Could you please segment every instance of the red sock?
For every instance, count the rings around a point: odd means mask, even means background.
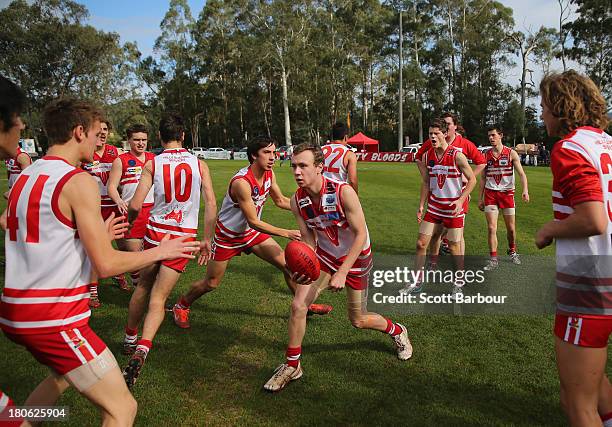
[[[490,253],[490,257],[494,259],[497,259],[497,251],[491,251]]]
[[[515,243],[512,243],[509,245],[509,249],[510,253],[516,253],[516,245]]]
[[[401,327],[398,325],[394,323],[389,319],[385,318],[386,322],[387,322],[387,326],[384,332],[390,335],[393,336],[399,335],[402,331]]]
[[[433,254],[431,255],[430,256],[430,263],[435,264],[437,264],[439,258],[439,254]]]
[[[178,305],[182,308],[186,309],[190,307],[190,303],[186,300],[184,296],[181,296],[178,302]]]
[[[444,245],[448,246],[449,244],[449,240],[447,238],[443,238],[442,241]]]
[[[136,328],[132,329],[126,326],[125,330],[125,334],[131,336],[137,335],[138,333],[138,329]]]
[[[299,364],[299,362],[301,355],[301,346],[299,347],[293,347],[295,348],[288,347],[286,351],[287,364],[292,367],[297,368]]]
[[[150,340],[140,339],[137,343],[136,351],[142,351],[145,353],[145,357],[147,356],[152,347],[152,341]]]
[[[612,412],[610,412],[604,415],[600,415],[600,417],[602,421],[604,427],[611,427],[612,425]]]

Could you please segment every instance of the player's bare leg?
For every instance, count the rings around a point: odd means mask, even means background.
[[[436,224],[423,220],[420,225],[419,229],[419,233],[416,244],[416,252],[414,270],[418,274],[418,278],[412,283],[408,283],[404,288],[399,291],[402,293],[416,293],[421,292],[424,279],[424,268],[426,260],[426,255],[427,249],[432,239],[432,236],[436,228]]]
[[[139,375],[146,358],[152,346],[152,342],[165,316],[165,304],[167,299],[180,277],[181,273],[166,266],[160,265],[157,277],[151,289],[147,313],[145,317],[144,322],[141,339],[137,343],[136,349],[123,372],[124,377],[127,384],[130,388],[134,385]]]
[[[121,250],[132,252],[139,252],[143,250],[143,243],[142,239],[123,239],[117,242]],[[132,285],[135,287],[137,286],[140,280],[140,270],[135,272],[129,272],[132,281]],[[121,288],[125,290],[130,290],[128,286],[127,289]]]
[[[604,374],[602,380],[600,384],[599,392],[599,396],[597,409],[600,416],[604,422],[612,419],[612,385],[611,385],[607,375]]]
[[[347,304],[349,319],[354,327],[360,329],[372,329],[389,334],[392,338],[396,347],[397,355],[400,360],[408,360],[412,355],[413,350],[405,326],[395,323],[388,319],[377,313],[367,311],[367,289],[363,290],[356,290],[346,286],[347,298]]]
[[[433,230],[430,242],[428,246],[429,260],[427,264],[427,269],[432,270],[436,269],[442,244],[443,239],[446,235],[446,230],[442,224],[436,224]]]
[[[64,392],[70,385],[63,377],[55,374],[50,374],[33,390],[25,401],[24,406],[53,406]]]
[[[561,403],[567,415],[572,426],[601,426],[601,420],[598,413],[599,393],[605,374],[605,370],[607,359],[607,347],[600,348],[584,347],[577,346],[563,341],[555,336],[555,344],[556,356],[561,388]]]
[[[516,249],[516,227],[514,209],[510,208],[508,209],[503,209],[504,213],[503,217],[506,227],[507,232],[508,248],[509,246],[508,253],[512,262],[516,265],[520,265],[521,261]]]
[[[104,377],[90,388],[82,393],[86,397],[100,409],[102,416],[102,426],[132,426],[137,412],[137,403],[128,389],[119,368],[116,367],[105,374]]]
[[[300,363],[301,350],[301,346],[305,333],[308,308],[316,299],[323,289],[327,288],[331,277],[328,273],[321,271],[319,278],[313,283],[309,285],[302,285],[298,286],[291,305],[291,310],[288,328],[289,336],[288,347],[286,353],[287,360],[284,364],[279,365],[272,376],[264,386],[265,390],[273,392],[279,391],[287,385],[290,381],[298,379],[303,375]]]
[[[461,274],[461,279],[456,279],[453,288],[453,298],[457,298],[458,294],[462,294],[462,288],[465,283],[463,279],[464,263],[464,255],[461,243],[463,239],[463,228],[451,228],[447,230],[447,234],[450,253],[453,257],[456,275]]]
[[[488,238],[488,243],[490,251],[490,258],[487,264],[485,265],[484,270],[488,271],[496,269],[498,266],[498,258],[497,254],[498,246],[497,232],[498,212],[497,206],[489,205],[491,206],[485,206],[485,217],[487,222]]]
[[[159,264],[155,264],[141,270],[141,279],[139,285],[134,290],[131,296],[128,311],[128,316],[127,325],[125,329],[125,335],[123,349],[123,354],[131,355],[136,349],[138,338],[138,330],[144,317],[149,299],[150,292],[155,281],[159,270]]]
[[[205,294],[214,290],[219,286],[223,278],[230,260],[222,261],[217,261],[211,260],[207,264],[205,278],[192,283],[188,292],[180,297],[172,309],[175,324],[179,327],[185,329],[190,327],[189,319],[190,307],[195,301]]]
[[[252,248],[252,252],[261,259],[273,265],[283,273],[287,285],[291,292],[295,295],[296,291],[299,286],[292,279],[289,271],[286,266],[284,252],[278,243],[274,240],[270,238]],[[309,314],[314,314],[325,315],[332,311],[332,306],[324,304],[311,304],[309,307]]]

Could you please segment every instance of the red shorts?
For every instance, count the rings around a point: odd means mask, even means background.
[[[612,332],[612,316],[600,317],[591,317],[578,314],[572,316],[556,313],[555,320],[554,333],[560,339],[566,342],[582,347],[587,347],[600,348],[607,347],[609,337]]]
[[[57,332],[41,334],[15,334],[4,332],[8,338],[16,343],[25,347],[34,357],[37,361],[50,368],[59,375],[64,375],[73,370],[88,363],[95,358],[107,348],[105,344],[86,323],[80,327]]]
[[[145,250],[157,247],[160,241],[164,238],[165,234],[164,233],[160,233],[147,228],[143,244]],[[161,261],[161,265],[166,266],[180,273],[184,272],[188,263],[191,260],[187,258],[175,258],[177,259],[167,260]],[[182,237],[176,235],[170,234],[170,239],[174,239]],[[186,241],[194,241],[197,239],[195,237],[191,237]]]
[[[367,274],[360,276],[350,274],[347,275],[345,285],[355,290],[362,290],[367,289],[368,285],[369,274]],[[332,276],[336,273],[336,270],[331,269],[328,265],[323,262],[320,262],[320,270],[329,274]]]
[[[434,214],[430,212],[426,212],[425,216],[422,220],[435,224],[443,224],[444,227],[448,229],[453,228],[464,228],[464,215],[458,217],[452,218],[442,217]]]
[[[212,244],[212,255],[211,259],[215,261],[226,261],[243,253],[247,254],[251,254],[251,248],[269,239],[271,237],[264,233],[260,233],[254,238],[250,237],[253,240],[241,242],[239,239],[232,239],[230,243],[226,238],[216,233],[215,234]],[[243,245],[238,247],[232,247],[230,246]]]
[[[485,195],[485,206],[489,206],[492,205],[496,206],[500,209],[515,208],[514,190],[502,191],[491,190],[485,188],[484,197]]]
[[[147,229],[146,227],[148,222],[150,212],[154,204],[143,205],[143,206],[138,216],[134,222],[131,229],[125,234],[124,239],[143,239],[146,233]]]
[[[101,209],[101,214],[104,221],[109,218],[112,213],[115,213],[115,217],[121,216],[121,215],[116,205],[114,206],[102,206]]]

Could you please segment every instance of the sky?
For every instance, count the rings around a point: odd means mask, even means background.
[[[169,6],[168,0],[76,0],[88,8],[90,15],[88,23],[96,28],[109,32],[116,32],[120,35],[122,43],[135,41],[144,57],[153,54],[153,47],[156,39],[160,34],[159,26]],[[500,0],[505,5],[511,7],[514,11],[514,17],[517,30],[528,31],[536,31],[542,25],[558,29],[559,6],[557,0]],[[520,81],[520,71],[519,57],[515,57],[516,66],[506,72],[505,81],[515,87]],[[193,15],[196,19],[204,6],[206,0],[188,0]],[[534,68],[533,80],[537,83],[542,75],[541,71]],[[552,69],[559,70],[562,66],[558,60],[552,63]],[[9,4],[11,0],[0,0],[0,8],[5,7]],[[572,67],[580,67],[573,62]]]

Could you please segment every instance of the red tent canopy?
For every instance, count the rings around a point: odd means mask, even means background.
[[[357,148],[359,151],[364,150],[368,152],[379,152],[379,141],[378,141],[367,136],[360,132],[359,132],[347,140],[347,143]]]

